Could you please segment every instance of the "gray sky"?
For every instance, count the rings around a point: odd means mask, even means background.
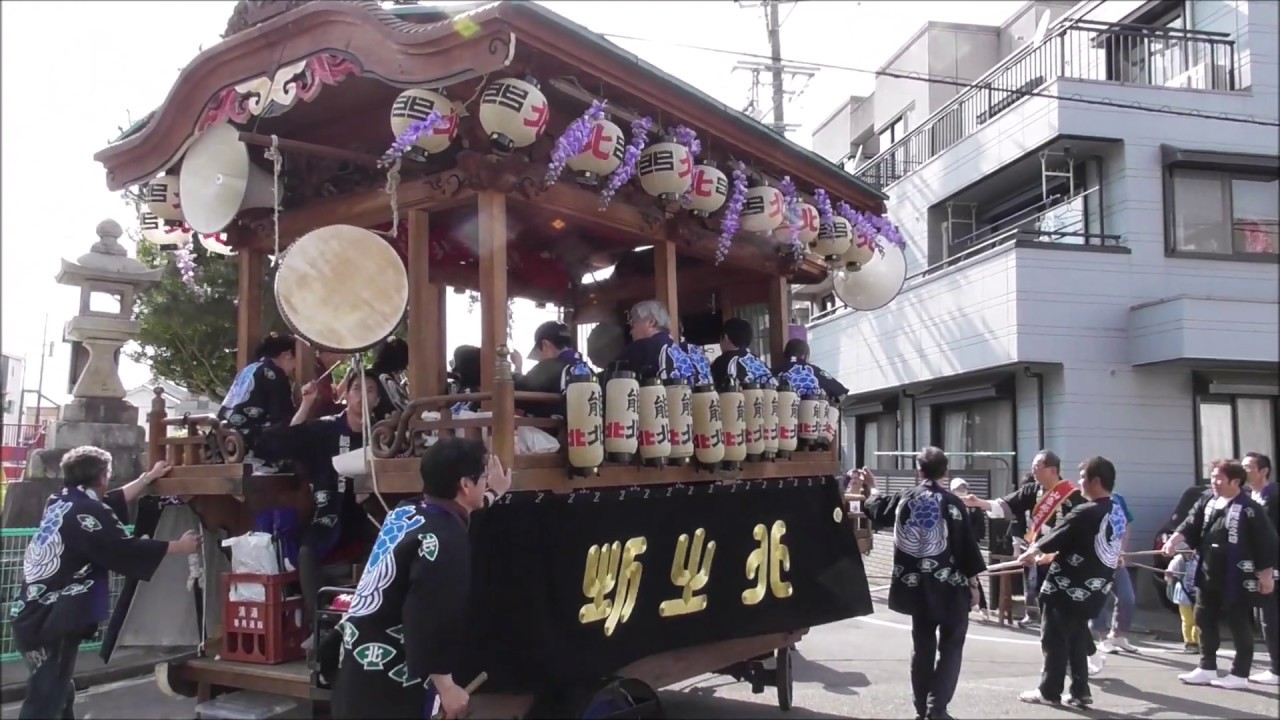
[[[235,2],[39,2],[6,0],[0,4],[0,114],[4,192],[0,201],[0,272],[3,350],[28,357],[26,388],[35,388],[45,313],[56,354],[46,361],[45,394],[63,401],[69,350],[62,341],[62,326],[78,307],[77,291],[54,284],[60,256],[74,258],[88,251],[97,222],[110,216],[128,227],[136,222],[116,194],[106,192],[103,170],[91,157],[125,126],[161,103],[182,67],[203,47],[215,45]],[[713,2],[544,2],[546,6],[595,31],[647,38],[654,42],[613,41],[733,107],[745,107],[750,76],[730,71],[739,58],[675,46],[696,45],[750,53],[769,53],[763,12],[724,0]],[[803,2],[783,7],[782,52],[787,61],[831,64],[874,70],[927,20],[999,24],[1022,4],[1016,1],[956,2],[835,1]],[[813,127],[849,96],[871,91],[872,75],[825,68],[809,83],[801,97],[786,106],[787,121],[803,124],[791,137],[807,147]],[[450,293],[448,344],[479,343],[479,323],[469,318],[465,297]],[[514,335],[515,348],[531,346],[533,328],[550,315],[518,303]],[[150,372],[126,360],[121,374],[127,388],[145,381]],[[50,43],[47,30],[55,22],[65,43]]]

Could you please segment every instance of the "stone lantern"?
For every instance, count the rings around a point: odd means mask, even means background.
[[[101,422],[122,422],[109,411],[118,404],[133,408],[124,401],[125,391],[114,362],[115,354],[124,344],[137,336],[141,326],[132,318],[135,294],[159,282],[163,269],[150,269],[137,260],[129,257],[118,241],[123,232],[119,224],[112,220],[104,220],[97,227],[98,240],[87,253],[73,262],[64,259],[55,280],[60,284],[81,288],[79,313],[65,324],[64,339],[78,341],[89,351],[89,358],[72,391],[74,403],[89,412],[73,419]]]

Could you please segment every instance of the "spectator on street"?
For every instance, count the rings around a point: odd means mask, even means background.
[[[1136,608],[1136,598],[1131,576],[1125,566],[1123,553],[1119,558],[1119,564],[1114,574],[1112,590],[1100,613],[1092,622],[1092,630],[1098,636],[1099,648],[1102,652],[1113,654],[1122,651],[1132,653],[1138,652],[1129,642],[1126,636],[1130,629],[1134,612]],[[1118,492],[1111,495],[1113,503],[1122,511],[1126,521],[1125,533],[1121,541],[1122,554],[1127,542],[1128,532],[1134,519],[1123,497]]]

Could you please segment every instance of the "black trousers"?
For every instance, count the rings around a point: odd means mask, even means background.
[[[912,615],[912,633],[911,680],[916,711],[919,716],[944,715],[955,693],[963,659],[963,650],[969,622],[970,595],[966,586],[961,592],[939,591],[929,602],[930,607]]]
[[[74,720],[75,689],[73,677],[81,638],[77,636],[68,636],[43,648],[23,654],[29,673],[27,692],[19,713],[20,720]]]
[[[1217,670],[1217,654],[1221,644],[1221,622],[1226,620],[1235,648],[1235,656],[1232,664],[1231,675],[1248,678],[1252,664],[1254,651],[1254,641],[1252,627],[1252,606],[1246,603],[1229,603],[1222,598],[1202,592],[1198,596],[1194,611],[1195,621],[1200,633],[1200,643],[1201,655],[1199,667],[1208,670]]]
[[[1039,689],[1042,696],[1050,701],[1060,701],[1068,674],[1070,678],[1070,695],[1075,698],[1091,698],[1091,693],[1088,682],[1088,657],[1093,646],[1088,616],[1057,602],[1041,603],[1041,643],[1043,658],[1042,674]]]
[[[1273,674],[1280,675],[1280,604],[1274,591],[1271,595],[1261,596],[1262,604],[1260,610],[1262,631],[1269,656],[1269,669]]]

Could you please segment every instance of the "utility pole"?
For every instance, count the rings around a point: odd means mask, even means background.
[[[782,62],[780,33],[779,4],[778,0],[765,0],[767,7],[767,24],[771,53],[771,62],[773,109],[774,130],[785,135],[783,69]]]
[[[819,67],[784,62],[782,58],[780,30],[782,23],[780,16],[780,5],[796,3],[796,0],[761,0],[757,2],[738,1],[740,8],[763,9],[768,40],[770,45],[770,62],[740,61],[734,67],[734,71],[743,70],[752,74],[752,83],[749,100],[744,112],[763,123],[770,116],[769,125],[780,134],[798,128],[799,124],[788,124],[785,120],[785,108],[788,98],[798,97],[803,91],[809,80],[817,74]],[[761,76],[767,71],[769,75],[772,101],[770,108],[764,108],[759,101],[761,85]],[[805,82],[798,90],[787,91],[787,82],[801,79]]]
[[[44,325],[42,334],[41,355],[38,375],[36,404],[35,413],[35,424],[38,426],[40,422],[41,403],[43,398],[43,383],[45,363],[45,359],[48,354],[47,328],[48,324],[48,314],[46,313],[44,317]]]

